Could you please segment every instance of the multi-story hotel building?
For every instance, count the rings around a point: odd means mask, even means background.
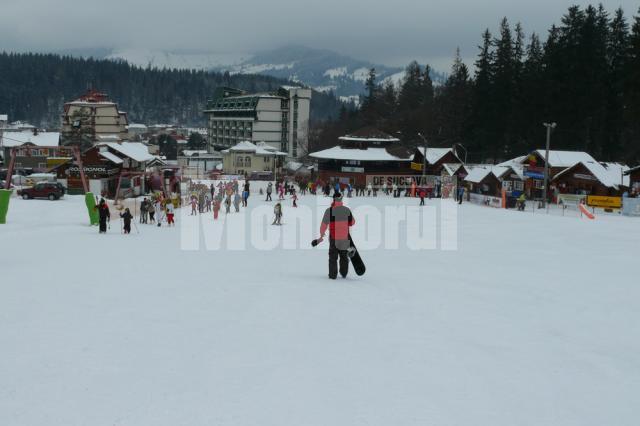
[[[217,89],[214,99],[208,101],[206,110],[208,129],[208,141],[210,151],[231,147],[242,141],[263,142],[279,151],[285,152],[290,158],[298,158],[308,154],[308,142],[311,89],[287,86],[274,93],[263,93],[249,94],[240,90],[228,88]]]
[[[119,111],[118,105],[110,100],[106,94],[90,89],[85,95],[65,104],[62,119],[61,135],[63,143],[72,143],[81,136],[94,144],[107,140],[126,140],[128,136],[128,118],[125,112]]]

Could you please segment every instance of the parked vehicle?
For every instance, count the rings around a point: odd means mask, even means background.
[[[50,200],[56,200],[64,196],[66,189],[63,185],[57,182],[40,182],[31,187],[21,189],[16,193],[24,199],[42,198],[46,198]]]

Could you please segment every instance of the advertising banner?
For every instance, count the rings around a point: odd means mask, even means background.
[[[470,193],[469,196],[469,201],[473,203],[492,207],[497,208],[502,208],[502,198],[480,194]]]
[[[587,205],[592,207],[609,208],[613,208],[618,209],[622,207],[622,197],[594,196],[587,196]]]
[[[580,203],[584,200],[586,199],[586,195],[572,194],[560,194],[557,196],[557,200],[558,204],[571,205],[576,205]]]

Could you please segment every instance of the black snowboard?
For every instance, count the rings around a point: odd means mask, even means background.
[[[348,250],[348,256],[350,259],[354,269],[357,275],[359,276],[363,275],[366,271],[366,267],[356,247],[350,234],[349,235],[350,246]],[[320,242],[316,239],[312,241],[311,246],[316,247]]]

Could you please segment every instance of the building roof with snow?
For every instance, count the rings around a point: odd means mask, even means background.
[[[578,151],[569,151],[549,150],[549,167],[558,168],[564,168],[571,167],[580,162],[597,162],[589,153]],[[546,149],[539,149],[534,151],[540,158],[545,159]],[[524,156],[522,163],[526,162],[528,156]]]
[[[557,180],[568,174],[579,165],[584,166],[600,183],[609,188],[617,189],[621,186],[629,187],[630,181],[629,176],[624,173],[629,170],[628,166],[617,163],[600,163],[594,160],[595,161],[581,161],[566,169],[554,176],[552,180]]]
[[[396,143],[400,141],[399,139],[392,136],[375,128],[371,127],[366,127],[360,129],[357,131],[344,136],[339,137],[339,141],[354,142],[377,143],[383,142],[384,143]]]
[[[485,179],[489,175],[492,173],[491,166],[473,166],[464,180],[468,182],[475,183],[479,183]]]
[[[249,141],[243,141],[225,150],[221,151],[223,153],[230,153],[234,152],[239,153],[252,153],[256,155],[269,156],[287,156],[287,154],[283,152],[277,151],[276,149],[265,144],[261,144],[257,145]]]
[[[147,146],[141,143],[137,142],[105,142],[103,143],[96,144],[97,147],[105,146],[110,148],[119,153],[136,161],[141,162],[152,161],[155,157],[149,153]]]
[[[22,132],[8,132],[3,134],[0,140],[0,146],[7,148],[17,147],[22,145],[28,143],[38,146],[59,146],[60,132],[42,132],[35,134],[31,131],[24,131]]]
[[[457,158],[456,154],[452,148],[433,148],[427,147],[426,151],[427,153],[426,155],[427,163],[432,165],[435,164],[448,154],[451,153]],[[425,147],[418,147],[417,149],[424,157]],[[459,162],[462,163],[462,161]]]
[[[370,161],[409,161],[411,158],[397,156],[390,153],[387,149],[378,147],[372,147],[365,149],[344,148],[340,146],[335,147],[312,153],[309,156],[313,158],[328,160],[347,160]]]

